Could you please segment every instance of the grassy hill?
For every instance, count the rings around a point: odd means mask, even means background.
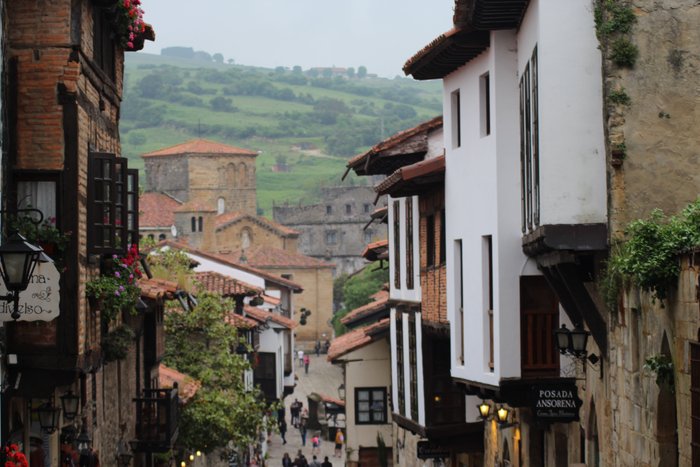
[[[319,186],[338,185],[347,159],[394,133],[441,114],[441,89],[439,83],[425,83],[402,78],[390,79],[368,77],[322,76],[318,73],[299,70],[269,69],[139,53],[127,54],[121,124],[122,153],[130,158],[134,167],[142,168],[141,154],[199,137],[260,151],[257,163],[258,207],[264,214],[270,216],[272,203],[317,201]]]

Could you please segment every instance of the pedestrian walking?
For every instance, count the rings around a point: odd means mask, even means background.
[[[283,445],[287,443],[285,435],[286,435],[287,430],[287,426],[286,421],[283,419],[279,421],[279,427],[280,435],[283,441]]]
[[[304,362],[304,351],[300,349],[301,350],[298,350],[297,354],[299,362],[299,367],[302,367]]]
[[[310,359],[309,355],[304,355],[303,359],[305,371],[305,374],[308,374],[309,365],[310,363]]]
[[[320,340],[318,340],[315,345],[315,352],[317,357],[321,356],[320,355],[321,345]]]
[[[308,467],[308,462],[302,452],[299,448],[297,456],[294,461],[293,465],[296,467]]]
[[[312,445],[312,454],[320,454],[320,438],[318,434],[317,434],[311,439]]]
[[[303,408],[301,412],[300,419],[300,423],[304,426],[306,427],[308,423],[309,413],[308,415],[308,410],[307,408]]]
[[[339,428],[338,428],[335,435],[335,450],[334,457],[338,457],[338,458],[342,457],[342,449],[344,442],[344,436],[341,429]]]
[[[326,456],[324,457],[324,461],[321,465],[321,467],[333,467],[331,462],[329,460],[328,456]]]
[[[306,446],[306,425],[307,424],[302,421],[300,425],[299,426],[299,433],[301,436],[301,444],[302,446]]]
[[[278,421],[283,420],[285,420],[286,416],[286,411],[285,407],[283,403],[282,402],[277,410],[277,417]]]
[[[301,408],[301,404],[296,398],[293,403],[290,405],[291,421],[292,425],[296,428],[298,427],[299,423],[299,416]]]
[[[292,467],[293,463],[293,462],[288,453],[286,452],[285,452],[282,459],[282,467]]]
[[[321,467],[321,463],[318,462],[316,455],[314,455],[313,454],[311,463],[309,463],[309,467]]]

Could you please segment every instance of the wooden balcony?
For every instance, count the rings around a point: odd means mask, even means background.
[[[521,333],[521,371],[523,379],[546,377],[550,378],[559,376],[559,353],[554,340],[554,331],[559,325],[559,309],[557,297],[546,282],[543,276],[522,276],[520,284],[520,295],[521,311],[520,315]]]
[[[143,397],[134,399],[136,406],[136,440],[130,444],[135,452],[165,452],[171,449],[177,437],[178,432],[179,400],[177,387],[170,389],[152,389],[143,391]]]

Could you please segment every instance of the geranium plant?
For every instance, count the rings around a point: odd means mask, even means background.
[[[102,275],[86,283],[86,295],[101,302],[101,309],[103,320],[110,321],[115,318],[120,310],[133,308],[140,296],[140,289],[137,284],[138,279],[143,276],[139,266],[139,256],[137,246],[133,244],[129,249],[127,255],[123,257],[115,255],[107,262]]]
[[[18,232],[26,238],[30,242],[42,246],[45,250],[50,246],[55,246],[57,251],[47,251],[48,255],[57,254],[56,256],[61,256],[68,244],[71,232],[64,233],[59,230],[56,224],[56,217],[51,217],[40,222],[32,216],[28,214],[26,215],[19,215],[9,220],[10,229]]]
[[[143,10],[141,7],[141,0],[116,0],[116,34],[121,46],[129,50],[134,50],[134,42],[137,36],[145,32],[146,26],[143,20]]]
[[[13,443],[5,446],[2,451],[2,456],[0,457],[0,461],[4,467],[28,467],[28,463],[26,457],[22,452],[17,444]]]

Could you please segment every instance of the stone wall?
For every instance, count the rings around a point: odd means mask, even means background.
[[[367,263],[359,256],[367,244],[386,237],[386,228],[380,224],[372,224],[365,231],[364,227],[370,220],[370,214],[376,207],[374,203],[376,195],[372,187],[364,186],[355,187],[332,187],[323,189],[321,196],[324,202],[303,206],[273,206],[273,216],[275,221],[299,231],[299,251],[304,254],[336,264],[334,278],[343,273],[351,274],[362,268]],[[377,206],[385,204],[381,199]]]

